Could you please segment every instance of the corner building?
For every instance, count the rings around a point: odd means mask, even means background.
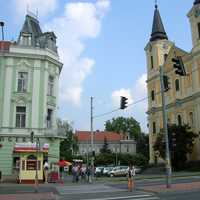
[[[147,61],[147,72],[148,76],[147,81],[148,94],[149,98],[148,103],[148,108],[147,115],[148,113],[149,131],[150,153],[150,163],[155,163],[156,155],[153,149],[153,146],[156,139],[157,135],[163,127],[162,110],[162,101],[160,91],[161,91],[160,84],[159,67],[163,66],[165,74],[169,77],[170,89],[165,94],[168,123],[183,124],[189,124],[193,131],[196,133],[200,133],[200,0],[194,1],[193,6],[187,15],[189,19],[191,27],[193,49],[189,52],[187,52],[182,49],[169,40],[162,21],[157,4],[155,7],[152,30],[151,36],[149,41],[145,48]],[[181,56],[188,76],[183,77],[175,74],[172,61],[171,60],[176,56]],[[188,160],[200,160],[200,141],[197,137],[192,154],[188,155]]]
[[[49,149],[47,157],[49,164],[56,162],[59,158],[59,146],[61,137],[58,133],[56,124],[56,120],[58,99],[58,87],[59,77],[62,68],[62,64],[59,60],[56,43],[56,35],[52,32],[47,32],[43,33],[40,27],[38,19],[33,14],[28,14],[25,19],[25,21],[18,38],[17,42],[4,41],[0,41],[0,170],[3,176],[7,176],[12,175],[16,167],[16,162],[19,158],[18,154],[14,152],[14,147],[16,143],[26,143],[30,142],[30,135],[33,130],[35,138],[39,138],[41,148],[45,143],[49,144]]]

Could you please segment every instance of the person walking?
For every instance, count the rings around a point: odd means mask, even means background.
[[[46,160],[43,167],[44,169],[44,177],[45,183],[48,183],[48,175],[49,165],[47,161]]]
[[[135,170],[133,165],[131,164],[130,163],[128,170],[128,191],[132,192],[132,191],[134,188],[134,178],[133,178],[135,175]]]

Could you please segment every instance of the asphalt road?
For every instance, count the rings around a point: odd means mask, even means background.
[[[155,193],[145,192],[138,189],[145,186],[149,186],[156,185],[165,184],[165,179],[161,178],[155,179],[145,179],[137,180],[136,183],[137,190],[130,192],[127,191],[127,183],[122,178],[121,182],[116,179],[111,178],[109,179],[102,179],[101,181],[90,184],[85,184],[81,183],[77,184],[73,184],[69,182],[65,185],[58,184],[56,185],[52,184],[46,185],[41,185],[39,192],[44,194],[45,197],[45,192],[54,192],[59,196],[58,200],[157,200],[161,199],[166,200],[200,200],[200,191],[195,190],[174,192],[169,192]],[[0,185],[0,194],[14,194],[33,193],[34,189],[33,185],[14,185],[6,187],[4,184]],[[180,178],[173,178],[172,183],[186,183],[200,181],[200,176],[192,176],[194,177]],[[31,200],[31,198],[28,199]]]

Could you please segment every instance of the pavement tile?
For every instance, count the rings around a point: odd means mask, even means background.
[[[180,191],[191,190],[200,189],[200,182],[194,182],[190,183],[185,183],[173,184],[172,183],[171,188],[166,188],[166,185],[160,185],[148,186],[142,187],[139,189],[142,189],[146,191],[158,193],[167,192],[171,192]]]
[[[26,200],[24,199],[29,200],[56,200],[58,199],[57,196],[52,193],[29,193],[25,194],[12,194],[4,195],[0,195],[0,200]]]

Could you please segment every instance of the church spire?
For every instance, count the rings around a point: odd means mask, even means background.
[[[193,5],[200,4],[200,0],[195,0],[193,4]]]
[[[158,8],[157,2],[156,0],[155,7],[154,16],[152,30],[150,41],[154,41],[159,40],[168,39],[167,35],[164,28],[160,14]]]

